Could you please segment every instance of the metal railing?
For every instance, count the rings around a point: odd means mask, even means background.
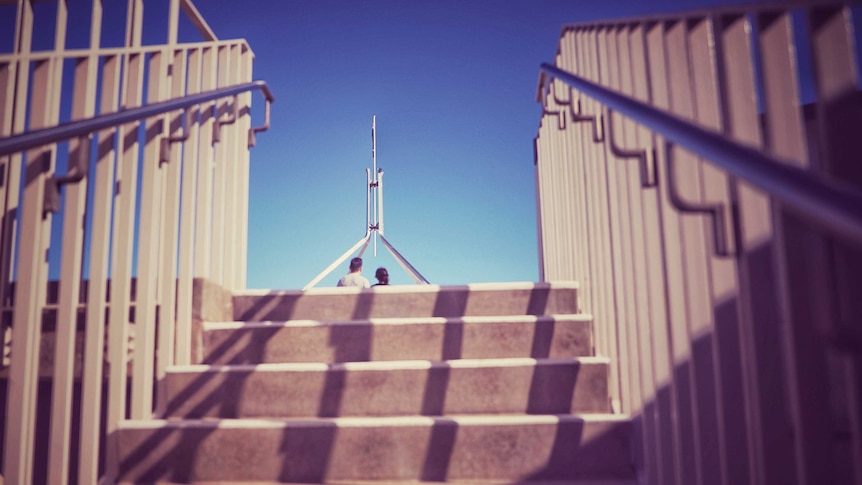
[[[270,126],[270,104],[275,100],[265,81],[255,81],[246,83],[150,104],[144,106],[70,122],[0,139],[0,156],[8,155],[30,149],[79,137],[87,137],[97,131],[126,123],[138,121],[175,110],[184,110],[211,101],[233,96],[257,89],[264,95],[266,102],[265,120],[263,126],[250,128],[248,132],[257,131],[265,131]],[[237,105],[236,99],[231,106]],[[162,162],[169,161],[163,158]]]
[[[193,337],[202,309],[197,296],[202,281],[228,291],[245,288],[249,167],[249,148],[268,125],[271,94],[263,81],[251,82],[253,53],[244,40],[218,40],[190,0],[169,0],[167,44],[143,45],[143,0],[128,0],[124,47],[102,48],[102,0],[76,5],[61,0],[39,11],[56,14],[53,51],[32,52],[35,18],[32,0],[17,2],[14,52],[0,55],[0,206],[0,299],[4,348],[0,374],[5,393],[2,482],[9,483],[112,483],[117,479],[116,430],[121,420],[158,417],[162,407],[160,387],[168,365],[193,362]],[[91,9],[90,49],[65,49],[68,8]],[[184,11],[206,42],[178,44],[179,14]],[[266,100],[264,125],[251,127],[251,91],[261,90]],[[36,433],[38,426],[50,430],[47,438]],[[57,176],[66,160],[66,175]]]
[[[537,97],[544,109],[535,144],[541,268],[543,280],[580,280],[583,310],[594,315],[597,352],[612,358],[611,390],[614,409],[633,415],[640,447],[634,462],[648,484],[753,483],[862,483],[862,393],[859,363],[862,335],[858,291],[862,284],[862,177],[858,161],[862,152],[862,100],[855,29],[860,25],[859,9],[843,2],[818,1],[721,9],[565,26],[554,65],[542,65]]]
[[[771,156],[758,149],[736,142],[715,131],[710,131],[671,114],[654,108],[647,104],[623,95],[543,62],[541,70],[552,78],[558,79],[607,107],[605,120],[611,119],[611,113],[615,111],[632,120],[647,126],[670,143],[676,144],[698,155],[705,161],[713,164],[775,197],[813,224],[822,226],[840,236],[862,245],[862,192],[829,180]],[[606,120],[605,131],[610,131],[610,124]],[[665,153],[671,152],[669,148],[665,148]]]

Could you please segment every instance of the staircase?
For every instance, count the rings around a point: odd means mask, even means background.
[[[233,295],[227,306],[235,321],[204,322],[199,333],[199,365],[173,366],[162,384],[164,419],[122,422],[118,433],[120,481],[130,483],[171,482],[291,482],[314,483],[398,482],[565,483],[634,483],[629,419],[609,412],[608,384],[609,360],[593,355],[592,318],[577,312],[577,284],[520,284],[433,286],[318,289],[307,291],[247,291]]]

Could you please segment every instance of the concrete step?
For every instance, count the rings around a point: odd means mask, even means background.
[[[274,362],[336,362],[402,360],[450,360],[455,359],[520,357],[549,358],[588,356],[593,354],[592,319],[590,315],[520,316],[389,318],[343,321],[296,320],[287,322],[206,322],[202,328],[202,362],[208,364],[250,364]]]
[[[444,482],[450,485],[640,485],[636,479],[610,480],[563,480],[541,481],[525,481],[517,480],[451,480]],[[332,485],[440,485],[441,481],[393,480],[375,480],[371,481],[361,480],[326,480],[325,484]],[[296,482],[251,481],[243,481],[241,485],[300,485]],[[236,481],[191,481],[183,485],[237,485]],[[179,485],[180,482],[168,481],[157,481],[154,485]],[[129,485],[135,482],[119,482],[120,485]]]
[[[608,358],[585,357],[577,359],[502,359],[460,360],[440,362],[417,361],[367,362],[339,364],[270,364],[231,366],[177,366],[169,370],[165,381],[168,403],[165,415],[169,417],[199,418],[379,416],[528,413],[532,414],[605,413],[610,411],[608,397]]]
[[[204,420],[166,420],[124,421],[120,423],[117,442],[120,462],[120,481],[133,483],[214,481],[225,483],[245,481],[321,483],[360,481],[464,481],[503,480],[520,481],[631,480],[635,479],[631,457],[631,424],[628,418],[612,415],[555,416],[551,415],[355,418]]]
[[[328,320],[347,320],[394,317],[450,317],[488,315],[545,315],[578,313],[576,281],[556,283],[491,283],[457,286],[422,285],[414,286],[384,286],[367,289],[349,288],[328,288],[278,291],[266,290],[247,290],[234,293],[232,301],[234,321],[283,321],[299,319]]]

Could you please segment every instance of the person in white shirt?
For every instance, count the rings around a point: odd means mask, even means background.
[[[349,273],[340,279],[337,284],[338,287],[347,286],[366,288],[370,288],[370,282],[365,278],[361,274],[363,261],[360,257],[356,257],[351,260],[349,268]]]

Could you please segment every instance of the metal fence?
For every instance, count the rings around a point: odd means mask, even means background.
[[[860,10],[840,2],[802,2],[573,25],[563,28],[554,66],[544,66],[537,96],[544,109],[535,146],[541,270],[543,280],[580,280],[583,310],[595,317],[597,352],[613,358],[612,397],[615,410],[634,416],[640,447],[635,460],[646,484],[727,484],[862,483],[862,247],[859,236],[862,225],[862,115],[857,44]],[[691,141],[701,135],[712,139],[711,143]]]
[[[251,127],[251,90],[263,88],[269,104],[271,97],[265,87],[251,82],[253,54],[244,40],[218,41],[190,0],[169,0],[166,20],[168,38],[158,45],[143,45],[143,0],[127,1],[124,47],[102,47],[103,31],[103,0],[81,3],[59,0],[50,7],[50,19],[34,19],[35,0],[18,0],[13,8],[16,18],[13,52],[0,55],[0,144],[11,146],[28,134],[61,133],[51,143],[18,151],[0,151],[0,218],[0,302],[3,306],[3,360],[0,372],[3,410],[2,484],[113,482],[116,462],[111,441],[120,420],[147,418],[159,413],[158,384],[168,365],[191,363],[194,280],[204,279],[228,290],[245,288],[249,163],[249,147],[260,128]],[[66,49],[71,8],[85,8],[90,17],[88,49]],[[138,117],[72,136],[68,128],[130,112]],[[55,25],[53,50],[33,51],[35,25]],[[204,41],[178,44],[179,18],[183,10]],[[209,93],[218,95],[190,106],[159,104]],[[220,88],[244,85],[246,89],[221,94]],[[150,115],[136,107],[163,107]]]

